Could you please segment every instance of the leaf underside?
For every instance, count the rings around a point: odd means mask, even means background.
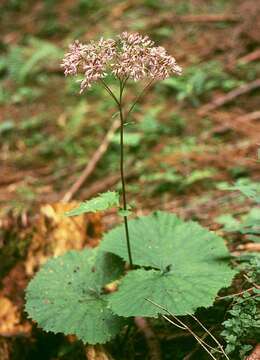
[[[104,253],[98,253],[97,250],[86,250],[80,251],[71,251],[62,256],[49,260],[41,269],[29,284],[26,294],[26,310],[31,318],[35,320],[44,330],[56,333],[61,332],[67,335],[74,334],[80,339],[91,344],[104,343],[116,335],[120,330],[124,323],[122,319],[112,313],[108,306],[107,299],[111,296],[102,294],[102,290],[103,286],[118,278],[123,271],[122,261],[112,254]]]
[[[119,207],[119,195],[117,192],[113,191],[108,191],[108,192],[100,194],[96,197],[82,203],[76,208],[73,209],[65,213],[66,216],[75,216],[80,215],[84,213],[93,212],[104,211],[110,208],[115,207]]]
[[[135,265],[150,267],[152,270],[139,269],[131,271],[123,280],[117,292],[111,295],[109,302],[113,311],[120,316],[156,316],[164,311],[147,301],[147,298],[162,306],[175,315],[182,315],[193,313],[199,307],[208,307],[212,304],[220,288],[229,286],[235,272],[230,269],[226,261],[230,256],[224,244],[223,239],[194,222],[184,222],[172,214],[164,212],[156,212],[154,214],[129,221],[129,230],[133,261]],[[120,256],[127,261],[128,257],[123,226],[119,226],[106,234],[101,245],[102,249]]]

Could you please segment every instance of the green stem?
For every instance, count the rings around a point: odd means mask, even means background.
[[[105,89],[110,95],[114,100],[119,107],[119,102],[115,95],[109,87],[101,77],[100,81],[104,87]]]
[[[102,78],[100,81],[106,90],[116,103],[118,107],[120,116],[120,173],[122,189],[123,210],[127,212],[126,188],[125,182],[124,165],[124,127],[126,120],[136,105],[152,84],[154,79],[151,79],[141,92],[135,99],[133,103],[130,107],[125,116],[124,116],[122,100],[123,92],[128,79],[128,77],[124,79],[118,78],[120,86],[119,100]],[[127,248],[129,261],[130,269],[133,268],[133,263],[131,249],[130,239],[128,225],[128,220],[127,216],[123,216],[124,220],[125,233],[126,237]]]
[[[120,94],[118,108],[119,106],[120,120],[121,123],[120,128],[120,171],[122,188],[123,210],[127,210],[126,189],[125,183],[124,166],[124,116],[122,106],[122,98],[124,86],[126,84],[122,84],[120,80]],[[125,231],[127,246],[128,255],[130,268],[132,268],[133,264],[131,250],[129,233],[127,216],[123,216],[124,220]]]
[[[154,81],[154,79],[151,79],[145,86],[141,92],[139,93],[135,99],[127,112],[126,117],[125,115],[125,120],[127,120],[129,115],[130,115],[132,111],[136,105],[140,100],[146,93],[147,91],[150,87]]]

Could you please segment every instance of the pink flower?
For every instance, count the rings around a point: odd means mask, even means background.
[[[81,82],[81,93],[86,88],[90,88],[93,83],[107,76],[109,71],[116,77],[121,80],[128,79],[132,79],[135,81],[142,80],[147,78],[159,80],[164,79],[174,74],[181,75],[181,67],[177,65],[176,60],[171,56],[167,54],[166,50],[162,47],[155,47],[153,41],[147,36],[143,36],[137,33],[132,33],[123,32],[116,40],[110,39],[105,40],[102,38],[97,42],[91,42],[85,46],[78,41],[76,41],[69,47],[69,51],[65,56],[61,66],[64,68],[65,75],[74,75],[83,74],[84,78]]]
[[[91,88],[92,83],[107,75],[106,71],[108,63],[114,56],[116,51],[115,45],[115,41],[111,39],[105,40],[102,38],[97,42],[92,42],[86,45],[81,44],[79,41],[75,41],[69,48],[70,51],[66,54],[61,65],[64,69],[65,75],[77,75],[81,73],[84,74],[84,78],[81,82],[81,88],[80,93],[82,93],[85,88]]]

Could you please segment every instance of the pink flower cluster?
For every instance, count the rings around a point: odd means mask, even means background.
[[[167,54],[166,50],[162,47],[155,47],[153,41],[147,36],[142,36],[136,32],[132,34],[124,32],[115,39],[110,39],[105,40],[102,38],[97,42],[93,41],[86,45],[76,41],[69,47],[69,51],[65,56],[62,63],[65,75],[73,75],[84,74],[84,78],[81,82],[81,93],[86,88],[90,88],[94,82],[107,76],[108,72],[112,72],[115,76],[121,80],[132,79],[136,81],[147,78],[160,80],[168,77],[174,74],[181,75],[181,67],[177,65],[175,59],[171,56]]]

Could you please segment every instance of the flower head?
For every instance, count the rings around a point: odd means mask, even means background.
[[[122,80],[128,79],[132,79],[136,81],[148,78],[160,80],[168,77],[174,74],[181,75],[181,67],[177,65],[175,59],[171,56],[167,54],[166,50],[162,47],[155,47],[153,41],[147,36],[143,36],[137,33],[130,33],[124,32],[115,39],[110,39],[105,40],[102,38],[97,42],[93,41],[86,45],[76,41],[69,47],[69,51],[65,56],[62,63],[65,75],[74,75],[83,74],[84,78],[81,82],[81,93],[86,88],[90,88],[93,83],[107,76],[109,71],[116,77]]]
[[[65,76],[70,75],[84,74],[84,78],[81,82],[81,92],[83,92],[85,88],[91,88],[92,83],[107,75],[106,70],[108,66],[108,63],[115,55],[116,50],[115,45],[115,41],[112,39],[105,40],[102,38],[97,42],[92,42],[86,45],[84,45],[78,41],[75,41],[69,48],[70,51],[66,54],[61,65],[64,69]]]

